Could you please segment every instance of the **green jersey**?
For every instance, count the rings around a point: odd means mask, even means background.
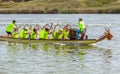
[[[53,38],[56,39],[58,38],[58,33],[59,32],[55,31],[53,33]]]
[[[67,39],[69,35],[69,31],[65,31],[64,29],[63,33],[64,35],[64,39]]]
[[[12,35],[13,38],[18,38],[19,36],[18,32],[13,32]]]
[[[40,34],[40,38],[43,39],[48,39],[48,32],[46,32],[43,28]]]
[[[28,38],[28,31],[26,31],[23,29],[20,33],[20,38]]]
[[[32,31],[32,33],[30,35],[30,39],[36,39],[37,37],[37,33],[36,35],[34,31]]]
[[[58,39],[63,39],[64,34],[63,31],[64,30],[59,30],[58,35]]]
[[[15,24],[11,23],[6,27],[6,32],[12,32],[13,28],[14,30],[14,25]]]
[[[62,32],[60,35],[59,33],[58,39],[62,39],[64,35]]]
[[[81,32],[83,32],[83,31],[85,28],[85,26],[83,22],[82,21],[78,23],[78,26]]]

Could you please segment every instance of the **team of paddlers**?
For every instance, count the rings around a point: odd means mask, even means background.
[[[81,18],[80,17],[78,24],[79,29],[77,29],[71,28],[69,24],[65,25],[64,27],[57,30],[56,29],[57,26],[59,26],[59,24],[53,26],[52,22],[49,26],[49,24],[44,25],[42,28],[37,24],[33,27],[35,28],[32,28],[32,25],[25,25],[19,33],[19,29],[20,31],[19,27],[17,27],[16,23],[15,25],[16,21],[14,20],[13,19],[12,23],[8,24],[6,28],[6,30],[7,36],[2,36],[5,37],[19,38],[22,39],[82,39],[84,38],[85,26]],[[79,35],[80,33],[81,35],[81,36]]]

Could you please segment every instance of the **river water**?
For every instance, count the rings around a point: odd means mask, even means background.
[[[120,69],[119,71],[120,65],[120,18],[120,14],[0,14],[0,35],[5,33],[5,29],[6,25],[12,21],[13,19],[16,20],[18,25],[29,24],[38,24],[43,25],[46,23],[50,23],[52,22],[53,24],[60,23],[58,24],[64,25],[68,23],[73,27],[77,27],[76,25],[80,16],[84,21],[87,28],[87,34],[89,38],[97,38],[102,35],[103,35],[104,31],[104,27],[106,26],[110,28],[112,33],[114,36],[112,40],[110,41],[105,40],[90,46],[74,45],[58,44],[54,43],[44,44],[46,43],[34,44],[18,44],[20,43],[15,44],[4,42],[0,42],[0,74],[120,74]]]

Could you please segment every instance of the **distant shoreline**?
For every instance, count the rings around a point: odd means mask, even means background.
[[[2,9],[4,10],[0,9],[0,14],[120,14],[120,10],[116,9],[111,10],[109,9],[99,9],[95,10],[91,9],[77,10],[71,9],[62,11],[62,12],[56,9],[49,10],[45,12],[44,10],[36,10],[38,11],[34,10],[27,9],[25,10],[18,10],[20,11],[16,10],[11,10],[13,9],[9,10],[6,10]]]
[[[107,2],[103,0],[97,1],[99,0],[93,0],[91,4],[90,1],[86,1],[78,0],[79,1],[71,0],[72,1],[64,0],[65,1],[61,0],[44,0],[46,1],[42,0],[29,0],[26,2],[0,2],[0,14],[119,14],[120,12],[120,5],[119,7],[120,0],[106,0],[109,2],[105,3]]]

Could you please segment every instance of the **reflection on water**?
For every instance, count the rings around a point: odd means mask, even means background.
[[[52,22],[55,24],[60,23],[58,24],[64,25],[68,23],[72,25],[72,27],[76,27],[75,24],[77,24],[78,20],[80,17],[84,19],[85,24],[87,28],[87,32],[85,33],[89,36],[90,40],[92,38],[98,38],[98,36],[102,35],[104,31],[104,27],[105,25],[109,27],[114,36],[113,41],[112,39],[109,43],[108,41],[103,41],[93,46],[76,45],[56,44],[52,43],[48,44],[41,44],[43,43],[37,44],[15,44],[0,42],[0,74],[120,74],[120,62],[119,64],[120,58],[120,49],[119,51],[120,46],[119,37],[120,25],[119,21],[120,21],[119,17],[120,18],[119,14],[72,14],[68,15],[64,14],[51,14],[53,15],[45,14],[46,15],[40,14],[29,14],[31,15],[25,14],[12,14],[14,15],[1,14],[0,21],[0,34],[6,34],[4,30],[5,30],[6,25],[11,22],[14,18],[17,22],[16,24],[31,24],[35,24],[37,23],[41,25]]]
[[[74,74],[107,74],[107,73],[111,74],[115,72],[116,71],[112,68],[114,67],[112,64],[111,60],[112,56],[112,53],[111,49],[106,49],[100,48],[93,46],[88,46],[72,45],[54,44],[45,44],[39,43],[41,44],[8,44],[6,51],[3,52],[4,54],[2,58],[0,60],[1,65],[0,66],[0,72],[4,72],[8,74],[10,73],[11,74]],[[1,52],[0,55],[2,55]]]

